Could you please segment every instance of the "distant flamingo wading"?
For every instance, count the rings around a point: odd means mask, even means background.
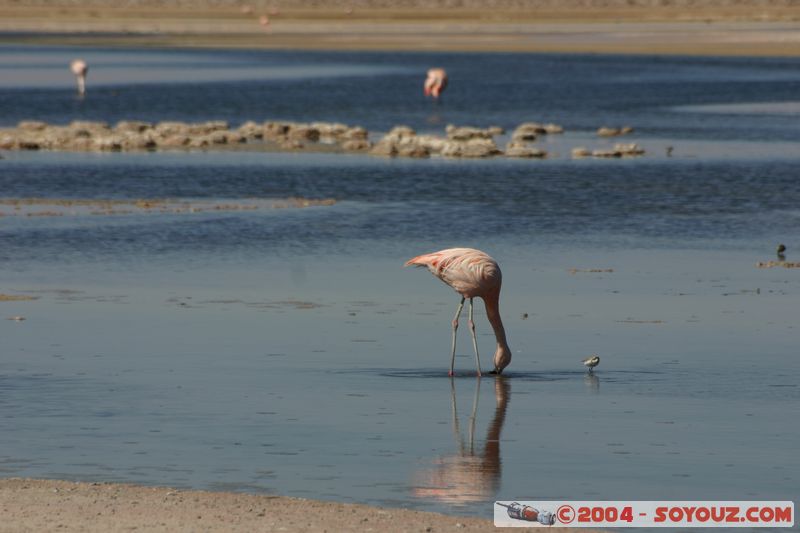
[[[424,85],[424,94],[427,96],[432,96],[437,99],[447,86],[448,78],[446,71],[441,68],[433,68],[428,70],[426,79]]]
[[[484,252],[468,248],[453,248],[414,257],[404,265],[425,266],[434,275],[447,284],[462,296],[452,323],[452,340],[451,361],[449,375],[453,376],[455,359],[456,337],[459,318],[462,311],[465,299],[469,297],[469,324],[476,358],[477,374],[481,375],[480,361],[473,317],[473,299],[480,296],[484,301],[488,319],[494,331],[497,345],[494,357],[494,369],[492,373],[500,374],[505,367],[509,365],[512,355],[506,339],[506,335],[499,312],[499,298],[502,281],[501,271],[496,261]]]
[[[85,94],[85,87],[86,76],[88,72],[88,66],[84,60],[80,59],[77,59],[71,62],[70,67],[71,72],[76,76],[78,88],[78,92],[81,96]]]

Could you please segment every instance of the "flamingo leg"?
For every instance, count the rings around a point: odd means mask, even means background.
[[[456,309],[456,316],[453,317],[453,348],[450,352],[450,372],[448,376],[453,376],[453,369],[456,365],[456,331],[458,331],[458,320],[461,316],[461,310],[464,309],[464,301],[465,299],[462,295],[461,299],[461,303],[458,304],[458,309]]]
[[[477,373],[478,377],[482,375],[480,363],[479,354],[476,336],[475,330],[475,326],[473,320],[473,298],[470,298],[469,313],[469,325],[471,333],[476,359]]]
[[[458,321],[464,305],[465,298],[462,297],[454,318],[452,322],[453,332],[452,337],[451,363],[449,372],[449,376],[454,376],[454,365],[456,345],[456,335],[458,327]]]

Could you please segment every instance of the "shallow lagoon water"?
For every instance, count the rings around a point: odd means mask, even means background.
[[[797,125],[794,116],[761,115],[744,118],[738,113],[718,113],[712,118],[704,111],[683,110],[683,106],[796,102],[800,71],[796,58],[641,57],[608,55],[419,53],[391,52],[336,52],[115,49],[9,46],[0,46],[0,126],[32,118],[63,124],[78,118],[113,122],[133,118],[153,121],[222,119],[237,125],[248,120],[340,121],[364,126],[371,131],[385,131],[400,123],[422,130],[441,131],[446,124],[513,127],[523,121],[556,122],[573,132],[594,131],[601,126],[633,125],[644,137],[765,141],[788,140],[797,142]],[[423,75],[432,64],[446,66],[451,82],[440,104],[422,98]],[[85,57],[90,64],[87,99],[77,98],[68,65],[74,57]]]
[[[462,334],[455,381],[447,378],[448,322],[457,298],[426,273],[400,269],[401,256],[361,260],[296,256],[288,261],[264,261],[245,267],[145,275],[115,271],[115,286],[15,282],[12,286],[41,300],[13,305],[28,320],[2,323],[5,351],[2,382],[5,474],[109,480],[277,493],[479,514],[493,498],[596,497],[699,498],[706,497],[763,499],[792,496],[796,489],[795,426],[785,424],[798,400],[797,363],[792,357],[797,335],[794,316],[797,281],[780,272],[756,270],[746,253],[681,251],[605,254],[550,250],[561,259],[543,261],[501,250],[508,287],[502,306],[516,357],[505,379],[475,379],[468,338]],[[578,359],[594,351],[604,358],[594,377],[583,372]],[[493,343],[480,308],[477,328],[484,357]],[[613,267],[613,274],[569,273],[570,265]],[[677,259],[692,265],[676,271],[663,265]],[[473,401],[477,407],[472,440],[470,430]]]
[[[798,125],[788,121],[689,111],[674,106],[753,101],[753,94],[790,102],[797,79],[797,61],[783,60],[397,54],[400,66],[453,63],[463,79],[478,80],[499,61],[530,65],[520,83],[485,81],[487,108],[470,105],[475,96],[456,82],[438,107],[412,95],[398,101],[399,85],[419,90],[417,75],[374,73],[372,87],[397,87],[390,93],[362,92],[363,76],[281,79],[283,116],[249,94],[266,88],[251,81],[183,85],[158,83],[134,98],[124,83],[113,90],[134,107],[112,107],[105,87],[77,102],[69,89],[0,90],[0,108],[9,121],[31,117],[55,122],[81,118],[152,118],[163,108],[179,119],[334,119],[386,130],[402,116],[417,128],[432,127],[429,117],[460,123],[514,125],[521,115],[570,124],[581,143],[610,118],[640,127],[636,142],[705,143],[714,150],[620,161],[507,161],[387,160],[358,155],[254,153],[85,154],[5,153],[0,172],[3,198],[160,199],[219,201],[291,197],[337,198],[336,205],[246,212],[30,217],[0,216],[1,294],[35,296],[35,301],[0,301],[0,474],[114,481],[274,493],[488,516],[493,499],[798,499],[797,425],[792,423],[798,403],[797,269],[756,269],[756,261],[774,259],[777,242],[784,242],[793,261],[798,220]],[[400,267],[412,255],[452,245],[480,246],[502,262],[505,281],[501,307],[515,358],[504,379],[475,378],[469,337],[462,327],[455,380],[448,379],[449,322],[459,297],[427,273]],[[560,73],[559,83],[596,95],[591,103],[578,97],[573,112],[547,88],[533,99],[518,92],[543,69]],[[279,62],[375,64],[386,54],[288,54],[256,52],[241,55]],[[637,106],[602,88],[614,79],[591,76],[597,71],[622,72]],[[169,108],[170,99],[218,98],[229,107]],[[476,322],[485,366],[493,339],[479,303]],[[585,374],[579,360],[594,352],[603,359],[593,377]],[[315,106],[333,88],[338,105]],[[689,82],[694,81],[726,90],[707,94]],[[766,158],[753,141],[779,148]],[[25,54],[53,54],[53,49],[25,49]],[[156,62],[161,52],[138,52]]]

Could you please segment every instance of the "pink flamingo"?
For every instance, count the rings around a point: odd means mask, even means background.
[[[263,27],[268,27],[270,23],[270,18],[266,15],[262,15],[259,19],[259,24]]]
[[[448,80],[447,74],[445,70],[441,68],[433,68],[428,70],[426,79],[424,85],[424,93],[426,97],[430,95],[437,99],[447,86]]]
[[[80,95],[85,95],[85,84],[86,76],[88,72],[88,66],[84,60],[80,59],[76,59],[70,63],[70,69],[77,79],[78,91]]]
[[[497,345],[494,357],[494,373],[499,374],[510,363],[512,355],[506,339],[506,335],[499,312],[499,298],[502,280],[501,271],[496,261],[484,252],[468,248],[453,248],[418,256],[407,261],[404,265],[425,266],[434,275],[454,289],[462,297],[453,321],[451,360],[449,375],[453,376],[458,321],[466,298],[469,298],[469,322],[476,359],[477,375],[481,376],[481,369],[473,316],[473,297],[481,297],[484,301],[488,319],[494,331]]]

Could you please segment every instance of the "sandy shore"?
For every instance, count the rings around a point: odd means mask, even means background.
[[[637,1],[589,0],[558,3],[546,0],[521,0],[515,3],[488,0],[458,1],[447,7],[444,2],[411,0],[398,7],[387,7],[377,1],[341,2],[323,0],[313,3],[302,0],[287,2],[220,2],[198,0],[126,3],[124,8],[117,3],[99,0],[79,2],[55,1],[43,6],[41,2],[0,0],[0,42],[110,46],[197,46],[292,49],[571,52],[800,56],[800,6],[787,2],[756,0]],[[260,24],[261,16],[266,16],[269,24]]]
[[[218,531],[223,532],[283,531],[287,532],[340,531],[433,532],[451,531],[492,532],[498,531],[490,520],[460,517],[399,509],[385,509],[361,505],[344,504],[266,495],[195,491],[117,484],[21,479],[1,479],[0,484],[0,532],[34,532],[57,531],[110,532],[141,530],[150,532],[169,531]],[[579,531],[575,529],[558,529],[566,533]],[[515,531],[540,531],[540,529],[515,529]],[[587,529],[580,529],[586,533],[592,533]]]

